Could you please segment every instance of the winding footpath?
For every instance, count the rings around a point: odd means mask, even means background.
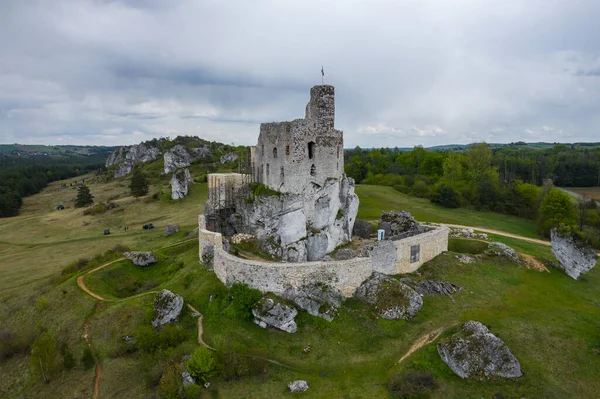
[[[115,302],[115,300],[105,298],[89,289],[85,282],[85,277],[111,265],[125,259],[123,256],[117,259],[99,266],[77,277],[77,285],[81,290],[101,303],[108,302]],[[96,371],[94,381],[93,399],[97,399],[99,395],[100,381],[103,371],[102,366],[92,348],[91,341],[90,324],[87,318],[83,326],[83,337],[88,345],[94,356],[96,364]],[[198,315],[198,343],[213,351],[217,350],[209,345],[203,340],[203,314],[190,304],[186,303],[187,307],[193,312]],[[290,370],[306,372],[305,370],[298,369],[276,360],[259,356],[245,355],[244,356],[262,360]],[[120,301],[129,300],[143,296],[157,293],[158,291],[154,290],[124,298],[118,300]],[[191,241],[193,240],[187,240],[161,248],[158,250],[174,247]],[[99,306],[95,306],[94,313],[99,310]]]
[[[523,236],[515,234],[487,228],[471,226],[459,225],[454,224],[440,223],[448,227],[454,228],[465,229],[471,229],[482,232],[487,233],[499,235],[533,243],[547,246],[551,246],[551,242],[549,241],[533,238]]]

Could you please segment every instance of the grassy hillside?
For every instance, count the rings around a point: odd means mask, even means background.
[[[361,200],[357,219],[375,221],[379,219],[382,210],[388,211],[393,210],[397,211],[402,210],[409,211],[419,221],[435,222],[491,228],[528,237],[537,237],[535,222],[517,217],[490,212],[481,212],[466,208],[448,209],[432,203],[427,199],[419,198],[400,193],[389,186],[357,185],[355,191]]]
[[[197,347],[197,320],[185,309],[176,325],[157,334],[148,332],[154,293],[164,287],[182,296],[204,315],[204,340],[220,352],[218,373],[211,378],[211,387],[197,397],[279,398],[292,396],[286,390],[287,382],[305,378],[311,387],[303,397],[368,398],[388,397],[388,383],[395,374],[432,373],[437,385],[431,396],[435,398],[527,397],[562,398],[594,397],[600,386],[600,269],[596,269],[577,282],[558,271],[538,272],[501,259],[481,256],[475,264],[459,264],[452,251],[438,257],[418,270],[423,278],[451,281],[464,289],[454,296],[424,297],[424,308],[412,321],[389,321],[376,318],[371,307],[350,298],[343,307],[332,324],[301,312],[297,318],[298,330],[294,335],[260,328],[251,321],[237,319],[231,312],[231,294],[215,276],[199,264],[196,241],[186,235],[195,228],[207,196],[206,184],[192,184],[192,194],[182,201],[170,201],[164,177],[151,177],[151,194],[137,200],[128,195],[128,179],[89,185],[97,202],[114,201],[118,208],[96,215],[84,215],[83,209],[72,209],[75,189],[58,189],[61,182],[53,183],[41,193],[25,199],[22,216],[0,220],[0,311],[2,344],[16,343],[9,357],[0,345],[0,397],[91,397],[95,369],[86,369],[81,361],[86,345],[81,335],[86,331],[104,370],[100,382],[100,397],[154,398],[160,376],[170,360],[179,363]],[[399,360],[420,337],[441,328],[447,337],[456,324],[473,319],[483,322],[509,346],[522,365],[524,376],[516,380],[464,381],[453,374],[439,359],[434,342],[420,349],[399,364]],[[361,200],[359,219],[376,220],[382,210],[410,210],[419,220],[483,226],[535,237],[533,223],[492,213],[444,209],[385,187],[359,185],[356,190]],[[29,372],[29,344],[45,330],[55,335],[57,349],[67,343],[78,363],[72,371],[62,370],[46,385]],[[62,268],[82,258],[86,259],[117,245],[126,245],[135,250],[156,249],[160,262],[143,270],[122,260],[83,278],[89,289],[111,301],[99,302],[77,288],[76,279],[81,273],[120,256],[112,253],[92,261],[79,272],[60,276]],[[539,259],[553,258],[548,247],[499,236],[493,237]],[[248,372],[254,374],[240,378],[228,377],[223,368],[234,367],[224,353],[228,352],[238,364],[249,356]],[[451,249],[479,253],[485,244],[453,240]],[[176,337],[167,348],[149,349],[147,339],[158,340]],[[167,238],[161,235],[167,222],[178,224],[183,231]],[[264,362],[265,357],[293,366],[294,370]],[[122,339],[129,335],[137,339],[136,346],[127,346]],[[141,224],[154,222],[155,230],[142,230]],[[65,211],[55,211],[57,202],[68,206]],[[111,229],[112,234],[103,236],[104,228]],[[184,244],[160,250],[179,241]],[[310,353],[301,351],[310,342]]]

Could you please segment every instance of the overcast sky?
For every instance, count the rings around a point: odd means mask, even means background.
[[[453,143],[531,141],[600,141],[600,0],[458,0],[370,1],[256,0],[240,1],[158,0],[0,0],[0,143],[88,144],[105,145],[132,144],[155,137],[186,134],[229,143],[255,144],[261,122],[290,120],[303,117],[310,87],[321,82],[321,64],[325,71],[325,82],[336,87],[336,126],[345,131],[345,147],[428,146]]]

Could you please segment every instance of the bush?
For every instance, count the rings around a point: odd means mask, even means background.
[[[258,375],[264,372],[266,364],[264,360],[252,358],[247,356],[245,356],[232,352],[219,352],[219,373],[222,378],[227,381],[236,380],[245,377]]]
[[[543,199],[540,205],[539,212],[539,216],[537,225],[539,233],[547,237],[549,234],[551,229],[563,225],[568,227],[576,225],[576,218],[575,209],[571,201],[570,196],[562,191],[552,188]]]
[[[167,325],[162,328],[160,332],[155,331],[151,326],[142,326],[135,330],[135,335],[136,345],[139,350],[149,353],[153,353],[157,351],[177,346],[186,339],[186,334],[183,328],[177,325]]]
[[[430,189],[429,188],[425,182],[421,180],[416,180],[412,187],[412,194],[418,197],[423,198],[429,197],[430,193]]]
[[[194,352],[187,363],[187,367],[192,377],[198,382],[202,384],[206,383],[208,379],[212,374],[216,366],[216,361],[214,353],[209,349],[203,346],[199,346]]]
[[[443,184],[436,191],[431,200],[431,202],[449,208],[457,208],[460,206],[459,199],[458,195],[454,189],[450,186]]]
[[[178,399],[182,397],[183,386],[181,376],[181,369],[178,365],[171,361],[166,366],[162,374],[158,387],[158,396],[162,399]]]
[[[397,374],[393,376],[388,385],[392,397],[400,399],[416,398],[415,399],[429,398],[437,386],[434,376],[430,373],[416,374],[411,373],[407,374]]]
[[[39,375],[45,383],[48,383],[57,370],[57,360],[54,337],[49,333],[45,333],[34,341],[31,346],[30,365],[32,370],[32,374]]]
[[[250,320],[252,317],[252,308],[260,299],[263,295],[258,290],[250,288],[244,284],[234,284],[229,291],[229,294],[232,298],[232,303],[226,310],[227,314],[239,320]]]
[[[61,353],[63,367],[68,370],[71,370],[75,365],[75,360],[74,356],[72,352],[69,348],[67,343],[63,343],[60,350],[60,355]]]
[[[34,340],[33,335],[20,333],[21,334],[16,334],[9,331],[0,331],[0,360],[5,360],[20,354],[23,355],[27,354]]]
[[[89,346],[87,345],[86,345],[82,355],[81,362],[85,369],[90,369],[95,366],[96,362],[93,354]]]

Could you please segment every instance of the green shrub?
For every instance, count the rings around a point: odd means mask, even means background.
[[[81,362],[85,369],[90,369],[95,366],[95,359],[93,354],[89,346],[87,345],[86,345],[83,352],[81,360]]]
[[[448,208],[456,208],[460,206],[459,197],[455,190],[450,186],[442,184],[436,191],[431,200],[432,203],[435,203]]]
[[[75,360],[74,356],[67,343],[63,343],[60,350],[60,355],[61,353],[63,367],[68,370],[72,369],[75,365]]]
[[[41,376],[42,380],[47,384],[51,378],[56,372],[57,368],[57,360],[54,337],[49,333],[45,333],[39,337],[32,343],[31,348],[30,363],[32,374]]]
[[[135,334],[136,345],[138,349],[147,353],[153,353],[159,350],[175,347],[185,340],[186,336],[185,330],[179,325],[166,325],[159,331],[155,331],[151,326],[144,325],[136,329]]]
[[[34,336],[29,333],[22,333],[18,334],[8,331],[0,331],[0,360],[8,359],[19,354],[23,355],[29,353],[30,348],[34,340]]]
[[[235,284],[229,289],[229,294],[232,298],[231,304],[226,310],[228,315],[240,320],[250,320],[252,316],[252,308],[260,299],[263,295],[258,290],[250,288],[244,284]]]
[[[218,368],[220,376],[227,381],[236,380],[245,377],[254,376],[263,373],[267,363],[263,360],[241,355],[234,352],[229,351],[227,352],[219,352],[219,366]]]
[[[206,383],[208,379],[214,371],[216,366],[216,359],[214,353],[209,349],[203,346],[199,346],[194,352],[187,363],[187,367],[192,377],[198,382],[202,384]]]
[[[188,399],[200,399],[202,396],[202,389],[199,385],[194,384],[187,387],[185,387],[185,397]]]
[[[158,387],[158,396],[162,399],[178,399],[182,397],[183,387],[181,376],[181,368],[175,363],[171,361],[166,366],[162,374]]]
[[[483,254],[488,247],[488,243],[476,240],[460,238],[449,238],[448,245],[448,249],[454,252],[470,254]]]

